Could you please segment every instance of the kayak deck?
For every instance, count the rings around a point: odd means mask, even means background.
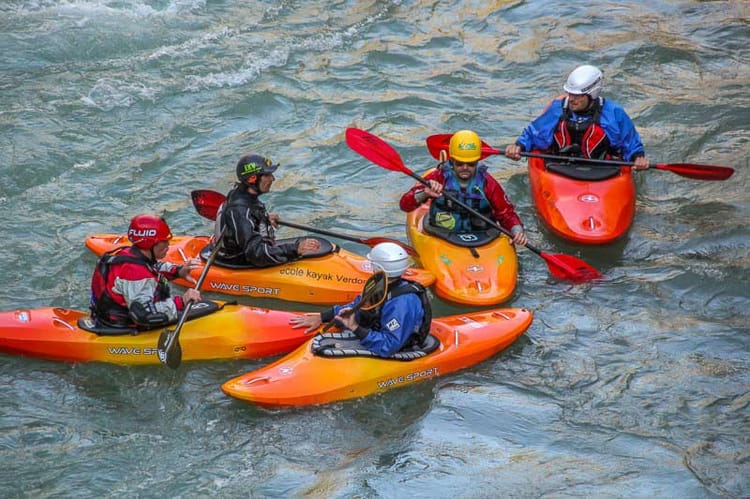
[[[159,364],[157,353],[157,342],[163,328],[132,334],[101,336],[79,327],[79,320],[89,316],[87,312],[55,307],[34,309],[22,309],[0,312],[0,352],[56,361],[83,362],[91,361],[130,365],[147,364]],[[208,315],[186,321],[181,329],[179,339],[182,348],[184,361],[224,359],[257,358],[289,352],[311,337],[303,329],[292,329],[289,320],[300,313],[214,302],[220,304],[220,309]]]
[[[407,235],[410,242],[417,251],[420,265],[435,276],[434,290],[438,296],[452,302],[477,306],[490,306],[499,304],[509,299],[515,290],[518,269],[517,256],[514,248],[507,236],[501,235],[487,243],[473,247],[470,240],[462,247],[425,231],[424,223],[428,219],[429,209],[429,201],[407,214]]]
[[[361,291],[365,282],[373,273],[371,261],[337,246],[334,252],[321,256],[300,259],[286,264],[264,268],[248,268],[242,269],[222,267],[216,263],[211,266],[200,290],[233,295],[278,299],[313,304],[337,304],[352,301]],[[176,264],[183,264],[190,259],[198,257],[211,240],[208,236],[176,236],[171,239],[168,252],[164,260]],[[130,244],[125,235],[111,234],[96,234],[86,238],[86,247],[98,256],[108,251]],[[405,276],[428,287],[434,281],[434,276],[422,269],[407,269]],[[197,280],[205,267],[205,263],[194,269],[191,275]],[[191,288],[191,283],[183,279],[176,279],[176,283]]]
[[[622,167],[614,175],[598,180],[589,180],[572,178],[550,171],[545,164],[545,160],[538,158],[529,158],[528,165],[530,188],[534,204],[543,224],[559,237],[576,243],[596,245],[611,243],[626,233],[633,221],[635,210],[635,187],[630,167]]]
[[[506,348],[525,332],[531,323],[533,316],[527,309],[505,308],[449,316],[433,320],[431,334],[441,343],[437,349],[425,356],[407,361],[368,357],[352,357],[334,358],[317,356],[312,352],[313,338],[292,353],[265,367],[229,380],[221,386],[224,393],[234,398],[263,406],[291,406],[319,404],[366,396],[446,374],[478,363]]]

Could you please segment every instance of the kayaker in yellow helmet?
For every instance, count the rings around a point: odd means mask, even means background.
[[[461,130],[453,134],[450,140],[448,158],[424,177],[429,183],[429,187],[419,182],[400,198],[400,209],[409,213],[430,199],[429,226],[455,233],[468,233],[489,229],[489,224],[442,196],[444,190],[453,194],[456,198],[476,211],[496,221],[512,234],[512,240],[515,244],[524,245],[528,242],[522,223],[515,210],[498,181],[487,171],[487,167],[479,162],[481,158],[481,138],[472,130]]]
[[[431,307],[424,287],[417,283],[401,278],[409,266],[408,255],[402,247],[394,243],[384,242],[375,245],[367,256],[376,270],[382,270],[386,273],[388,281],[388,291],[383,303],[370,310],[358,310],[353,314],[347,315],[346,311],[354,308],[362,298],[361,294],[349,304],[334,307],[322,313],[310,313],[294,317],[290,321],[294,328],[306,327],[308,332],[314,331],[324,323],[335,319],[340,326],[356,335],[363,349],[368,350],[381,357],[388,357],[410,345],[420,345],[429,332],[432,320]]]
[[[505,156],[516,161],[521,158],[521,152],[528,152],[537,149],[579,157],[600,159],[621,158],[634,164],[633,169],[640,170],[649,168],[650,162],[646,157],[640,136],[630,118],[623,108],[612,100],[601,97],[603,86],[603,74],[597,67],[583,64],[570,73],[563,88],[567,94],[551,102],[542,114],[528,125],[514,144],[508,145],[505,150]]]
[[[200,265],[200,259],[192,259],[181,266],[159,261],[166,256],[172,234],[164,218],[149,214],[140,214],[131,219],[127,235],[133,246],[119,248],[104,254],[98,262],[92,277],[91,290],[91,315],[97,327],[124,328],[154,328],[176,320],[189,301],[200,301],[200,291],[190,288],[180,296],[172,296],[167,281],[180,277],[195,283],[189,272]]]
[[[237,183],[227,195],[227,200],[220,208],[216,218],[216,237],[226,228],[222,246],[217,255],[216,260],[217,265],[228,264],[239,267],[266,267],[283,264],[306,255],[321,254],[321,242],[315,238],[299,238],[281,241],[275,239],[275,230],[278,226],[279,215],[268,212],[264,203],[258,197],[270,191],[279,164],[273,164],[269,158],[255,154],[241,156],[236,166]]]

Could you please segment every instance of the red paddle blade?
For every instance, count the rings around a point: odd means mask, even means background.
[[[446,157],[448,156],[450,141],[452,134],[437,134],[427,137],[426,141],[427,147],[430,153],[435,159],[439,161],[441,160],[440,155],[441,151],[445,151]],[[483,141],[482,140],[481,159],[484,159],[491,155],[502,155],[501,151],[490,146]]]
[[[734,169],[729,167],[688,163],[682,163],[678,164],[658,164],[653,167],[657,169],[667,170],[687,178],[702,180],[725,180],[732,176]]]
[[[347,128],[345,135],[347,144],[353,150],[372,162],[382,167],[392,171],[404,172],[410,175],[413,173],[403,162],[399,154],[387,143],[378,137],[366,131],[355,128]]]
[[[548,269],[553,276],[560,279],[572,281],[578,283],[602,279],[602,276],[596,269],[585,262],[573,256],[564,254],[549,254],[541,251],[540,255],[548,264]]]
[[[193,204],[199,214],[204,217],[211,220],[215,220],[220,206],[227,199],[224,195],[218,192],[210,190],[195,190],[191,192],[191,196]]]

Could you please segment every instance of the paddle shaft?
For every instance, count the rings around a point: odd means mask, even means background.
[[[166,357],[168,357],[173,346],[178,343],[178,337],[183,325],[194,302],[190,300],[186,305],[175,329],[169,336],[166,343],[165,348]],[[199,290],[203,283],[210,267],[213,263],[219,250],[221,243],[223,239],[225,230],[220,235],[206,262],[203,270],[196,284],[194,289]]]

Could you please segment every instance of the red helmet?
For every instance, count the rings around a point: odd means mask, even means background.
[[[128,238],[136,247],[146,250],[153,248],[158,242],[171,240],[172,236],[170,229],[165,220],[161,217],[148,214],[140,214],[132,218],[128,230]]]

